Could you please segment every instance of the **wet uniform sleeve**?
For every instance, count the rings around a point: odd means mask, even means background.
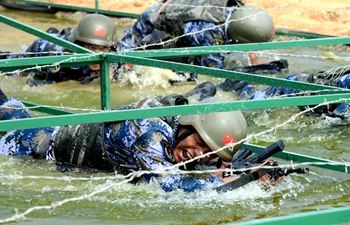
[[[0,120],[8,120],[26,118],[31,118],[31,116],[27,110],[23,103],[18,100],[14,98],[10,98],[0,106]]]
[[[192,35],[188,35],[186,36],[189,42],[194,46],[207,46],[222,45],[226,43],[226,38],[224,33],[222,29],[218,27],[215,27],[214,23],[203,21],[192,21],[184,24],[184,34],[195,33]],[[206,55],[201,57],[201,65],[204,66],[209,67],[222,68],[223,61],[226,54],[221,53],[217,54]],[[199,31],[205,30],[203,33]]]
[[[191,21],[184,24],[184,33],[189,42],[194,46],[207,46],[222,45],[230,43],[229,37],[225,33],[223,29],[213,23],[205,21]],[[224,53],[215,54],[207,55],[201,57],[201,64],[202,66],[219,68],[220,69],[222,68],[225,55]],[[226,24],[228,24],[229,19],[230,19],[236,5],[236,3],[229,3],[226,12]],[[190,33],[195,33],[192,35],[186,35]],[[224,26],[224,29],[227,30],[227,26]],[[203,30],[205,32],[199,32]]]
[[[65,49],[62,47],[46,40],[44,39],[37,39],[29,46],[28,47],[23,53],[19,55],[20,58],[31,57],[54,56],[52,55],[61,55],[65,54],[63,53]]]
[[[10,155],[14,156],[21,155],[43,157],[45,157],[45,152],[43,156],[38,154],[40,152],[41,146],[46,136],[50,135],[53,130],[49,127],[45,128],[33,128],[21,130],[15,130],[7,131],[4,136],[0,136],[0,155]],[[4,104],[0,105],[0,120],[10,120],[26,118],[32,118],[23,103],[18,100],[14,98],[9,98]]]
[[[88,66],[72,66],[74,67],[55,68],[47,69],[49,70],[44,69],[40,71],[38,70],[33,70],[33,74],[37,79],[44,80],[48,83],[59,82],[67,80],[76,80],[80,81],[87,77],[95,78],[99,77],[99,72],[96,72],[96,76],[92,75],[92,74]],[[68,53],[68,52],[65,48],[43,39],[37,39],[22,53],[18,57],[22,58],[29,57],[40,57],[60,55],[64,55]],[[62,39],[65,39],[65,36],[62,36]]]
[[[263,99],[270,98],[276,96],[286,95],[287,96],[295,96],[298,94],[299,90],[288,88],[275,86],[271,86],[263,90],[257,90],[256,87],[252,86],[253,85],[248,85],[242,90],[246,92],[244,93],[249,93],[250,99],[253,100]],[[306,74],[294,74],[292,75],[288,75],[285,79],[294,81],[298,81],[305,82],[307,78],[310,75]]]
[[[155,4],[144,11],[138,18],[133,27],[124,31],[124,35],[126,35],[122,38],[122,42],[126,45],[121,47],[124,51],[123,47],[128,46],[132,48],[141,46],[141,41],[146,35],[151,34],[154,29],[154,25],[155,21],[150,15],[152,13],[158,10],[163,1],[159,1],[159,3]]]
[[[166,192],[172,191],[176,189],[181,189],[185,191],[190,192],[194,191],[198,189],[202,189],[209,184],[216,186],[223,184],[222,180],[214,176],[202,179],[190,177],[180,173],[176,175],[176,172],[180,172],[180,169],[172,166],[177,162],[172,161],[170,157],[166,154],[167,149],[171,146],[173,141],[163,129],[150,129],[136,140],[134,144],[134,148],[136,152],[136,156],[139,161],[142,170],[155,171],[159,172],[169,167],[173,167],[171,171],[175,173],[173,175],[157,173],[149,174],[144,175],[147,181],[156,180]],[[153,124],[152,127],[157,127],[157,124]],[[158,126],[162,126],[161,124]]]
[[[33,70],[32,73],[36,78],[40,80],[44,80],[48,83],[57,82],[68,80],[83,80],[83,78],[90,75],[90,71],[88,67],[74,66],[76,67],[55,68],[39,70]],[[48,41],[44,39],[37,39],[30,45],[27,48],[23,53],[11,55],[10,58],[19,58],[34,57],[57,56],[64,55],[68,53],[69,51],[62,47],[58,45]],[[66,33],[60,36],[62,39],[66,39]]]

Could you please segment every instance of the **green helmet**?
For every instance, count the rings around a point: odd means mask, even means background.
[[[73,42],[79,41],[90,44],[105,46],[113,46],[117,44],[117,36],[116,27],[112,19],[106,16],[99,14],[89,14],[82,19],[79,23],[77,27],[73,29],[71,33],[68,37],[68,41]]]
[[[180,116],[178,120],[181,125],[192,125],[196,130],[205,142],[212,150],[216,150],[223,147],[226,144],[230,142],[237,142],[245,138],[247,134],[247,126],[245,118],[241,112],[242,111],[229,111],[227,112],[219,112],[206,114],[202,114],[186,115]],[[235,146],[233,150],[226,148],[218,152],[217,153],[219,157],[226,161],[231,161],[234,155],[238,150],[241,144]],[[199,102],[202,103],[209,103],[224,102],[228,102],[228,100],[224,98],[218,97],[209,97]]]
[[[248,43],[267,42],[272,41],[274,36],[275,32],[274,24],[272,19],[268,13],[259,7],[253,6],[244,5],[236,8],[232,14],[230,21],[231,21],[228,28],[228,34],[234,44],[239,43]]]

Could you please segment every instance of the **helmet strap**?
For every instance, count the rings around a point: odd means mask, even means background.
[[[178,136],[178,133],[177,134],[175,138],[176,140],[176,145],[174,146],[177,146],[181,141],[185,139],[192,134],[196,132],[195,128],[192,126],[181,126],[178,130],[178,132],[182,129],[180,128],[185,128],[186,130],[182,134]]]
[[[229,37],[228,32],[229,24],[231,19],[231,15],[234,13],[235,9],[235,8],[240,7],[244,5],[246,5],[240,0],[235,0],[234,2],[228,3],[228,6],[229,12],[226,18],[224,27],[224,31],[226,35],[226,44],[229,44],[233,41],[230,41],[231,38]]]

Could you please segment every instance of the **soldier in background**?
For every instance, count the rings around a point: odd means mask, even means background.
[[[66,28],[60,31],[53,27],[48,29],[47,32],[81,46],[97,53],[103,53],[115,50],[118,43],[117,30],[113,20],[106,16],[99,14],[89,14],[82,18],[77,27],[71,28]],[[35,86],[42,85],[70,80],[75,80],[79,81],[83,84],[89,83],[94,79],[99,77],[100,69],[99,63],[94,65],[66,67],[66,68],[51,69],[33,70],[28,74],[27,83],[30,86]],[[58,45],[43,39],[36,39],[22,54],[10,54],[7,58],[43,57],[48,56],[72,54],[73,53]],[[117,79],[118,75],[117,70],[118,64],[111,64],[110,73],[110,80]]]
[[[139,17],[133,28],[125,31],[125,36],[121,39],[132,48],[144,49],[151,49],[208,46],[249,43],[268,42],[274,38],[275,30],[273,20],[267,12],[255,6],[245,5],[242,1],[238,0],[211,1],[207,0],[163,0],[144,11]],[[222,68],[225,55],[224,53],[204,55],[198,57],[193,57],[177,59],[175,60],[185,63],[217,68]],[[251,63],[259,63],[253,53],[250,55]]]

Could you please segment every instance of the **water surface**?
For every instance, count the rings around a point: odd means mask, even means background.
[[[16,158],[0,156],[0,220],[10,217],[17,212],[21,213],[32,207],[49,205],[67,199],[85,195],[109,186],[114,185],[106,191],[95,195],[86,200],[68,202],[51,210],[44,209],[36,210],[26,216],[25,220],[19,219],[17,224],[61,224],[65,223],[86,224],[218,224],[294,214],[325,209],[348,206],[350,201],[350,178],[348,174],[330,171],[311,166],[311,173],[304,175],[293,175],[286,177],[282,183],[273,187],[264,187],[252,183],[236,190],[224,193],[209,190],[187,193],[180,191],[164,193],[157,184],[140,183],[139,185],[121,184],[122,179],[117,180],[110,178],[94,180],[106,176],[106,174],[82,174],[59,173],[53,163],[29,158]],[[350,130],[349,121],[331,120],[301,116],[294,121],[279,129],[251,139],[250,143],[266,146],[280,139],[284,140],[287,151],[338,161],[350,162]],[[0,76],[0,87],[9,96],[13,96],[26,101],[52,106],[63,106],[88,110],[100,108],[99,84],[98,80],[86,85],[73,81],[38,87],[27,87],[25,77]],[[176,93],[183,93],[195,87],[195,83],[172,86],[166,80],[173,75],[172,71],[148,68],[139,68],[140,78],[134,73],[124,74],[118,82],[111,84],[111,103],[112,107],[135,101],[149,96]],[[325,70],[349,64],[349,50],[343,46],[264,51],[259,53],[261,57],[272,60],[287,59],[291,68],[283,74],[266,76],[284,77],[288,74],[301,73],[309,73],[316,70]],[[249,127],[249,135],[257,134],[285,121],[298,112],[296,108],[279,109],[245,112]],[[79,20],[63,19],[51,14],[36,13],[11,10],[1,10],[2,14],[42,30],[54,26],[60,29],[76,25]],[[0,23],[1,36],[0,51],[20,52],[37,38]],[[224,80],[201,75],[198,82],[211,81],[217,84]],[[235,100],[234,95],[226,93],[217,94]],[[118,33],[122,35],[125,23],[118,27]],[[74,178],[84,178],[88,180],[74,180]],[[280,161],[281,164],[291,163]]]

